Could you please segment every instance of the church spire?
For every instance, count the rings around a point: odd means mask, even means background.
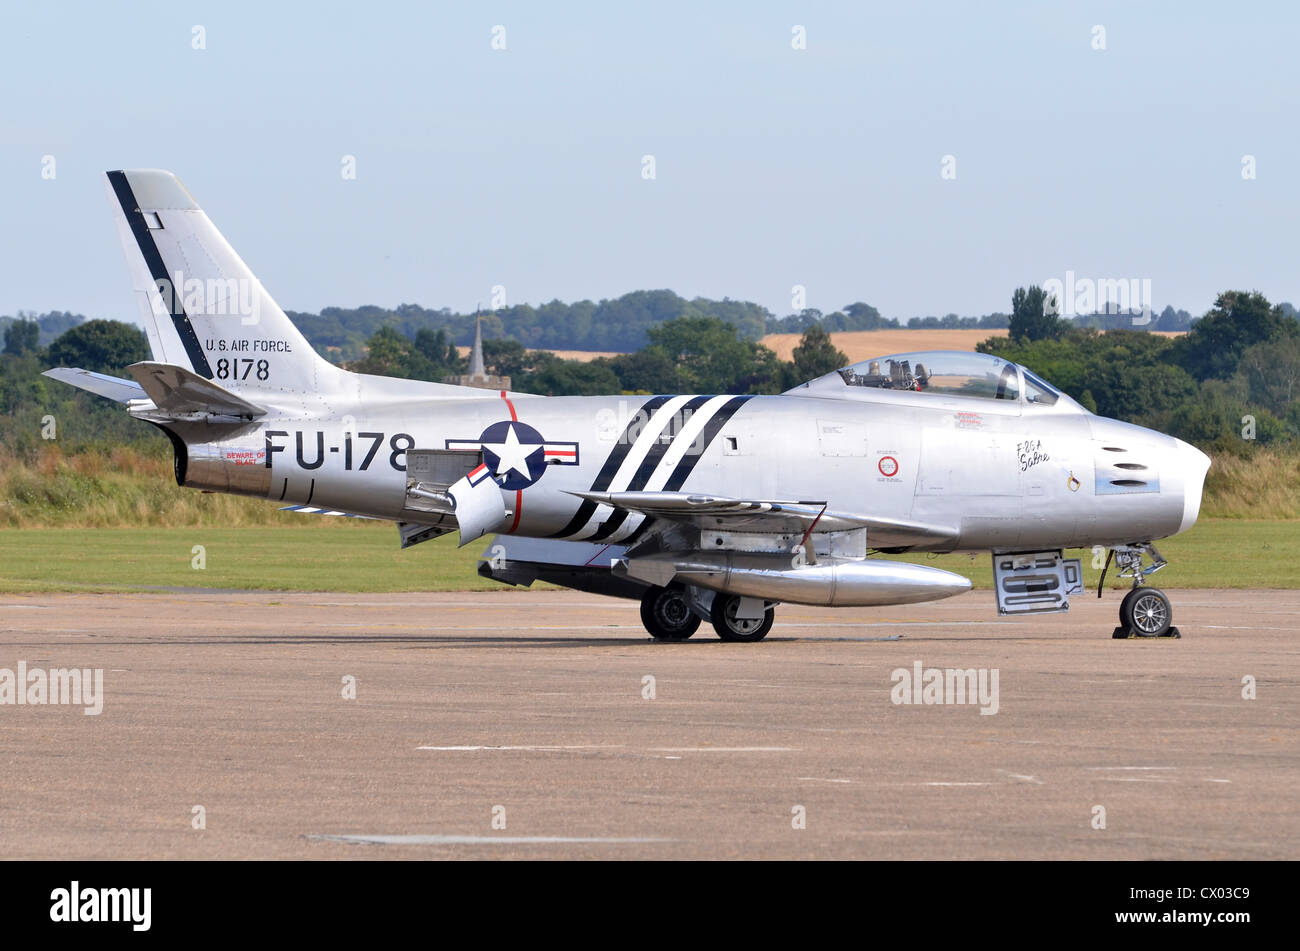
[[[487,374],[483,350],[482,333],[482,318],[476,313],[475,336],[468,360],[467,372],[462,375],[445,377],[445,382],[461,386],[502,391],[511,389],[511,380],[509,376]]]
[[[478,381],[486,378],[486,372],[483,354],[481,323],[481,317],[476,317],[475,337],[469,360],[468,376],[471,380]]]

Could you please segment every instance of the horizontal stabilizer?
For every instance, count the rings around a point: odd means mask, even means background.
[[[136,382],[78,368],[55,368],[44,371],[43,375],[120,403],[125,403],[131,400],[147,398],[144,389]]]
[[[142,362],[127,367],[159,410],[165,414],[206,414],[250,418],[266,415],[267,410],[182,367],[170,364]]]

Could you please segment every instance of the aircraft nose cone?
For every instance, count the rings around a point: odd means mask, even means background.
[[[1201,504],[1205,477],[1211,464],[1210,457],[1195,447],[1181,440],[1175,440],[1176,444],[1175,466],[1182,478],[1183,486],[1183,515],[1177,532],[1181,533],[1192,527],[1196,522]]]

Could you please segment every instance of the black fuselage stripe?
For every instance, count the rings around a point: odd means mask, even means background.
[[[660,433],[652,447],[626,487],[627,491],[642,491],[660,463],[689,421],[691,415],[713,397],[707,396],[696,396],[687,402],[682,408],[679,415],[675,414]],[[597,532],[587,540],[594,541],[604,540],[624,523],[629,513],[624,509],[618,509],[602,524]]]
[[[180,297],[180,290],[173,285],[154,239],[138,206],[130,185],[123,171],[109,171],[108,178],[157,289],[168,288],[164,303],[172,319],[173,324],[195,372],[211,380],[213,374]]]
[[[686,453],[661,491],[670,492],[679,491],[695,467],[722,429],[742,406],[750,400],[753,396],[738,396],[724,405],[708,422],[700,439],[700,448],[698,452]]]
[[[636,439],[630,438],[634,427],[644,427],[654,412],[671,398],[667,396],[656,396],[646,402],[627,424],[617,444],[611,451],[589,491],[605,491],[609,486]],[[583,500],[574,516],[565,527],[554,533],[549,537],[563,537],[573,534],[583,527],[597,508],[597,503],[587,500]]]

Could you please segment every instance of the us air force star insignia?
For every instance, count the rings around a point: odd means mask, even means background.
[[[578,465],[578,444],[571,442],[547,442],[534,427],[514,420],[495,422],[487,427],[478,439],[447,439],[444,446],[449,450],[483,450],[484,461],[502,487],[508,490],[519,490],[527,487],[539,480],[551,464]]]

